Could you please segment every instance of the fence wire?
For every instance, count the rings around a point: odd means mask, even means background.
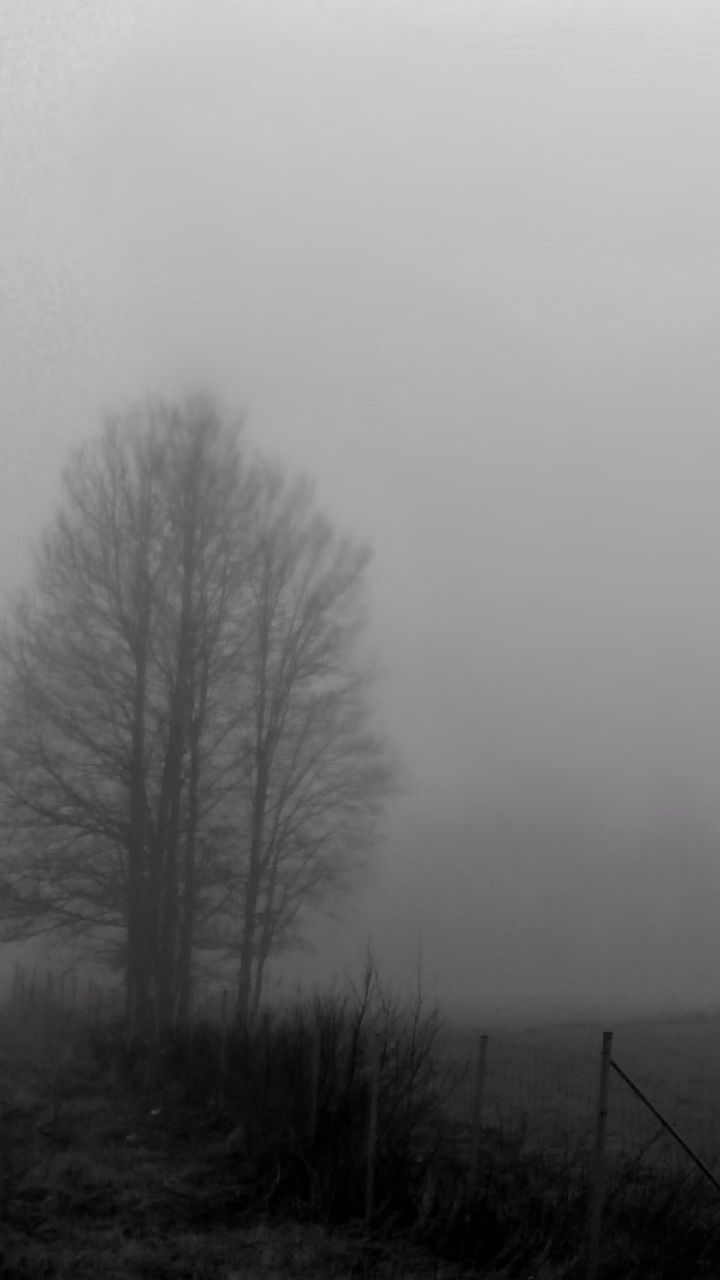
[[[598,1101],[601,1031],[598,1027],[550,1027],[537,1031],[489,1034],[482,1106],[482,1126],[518,1135],[528,1149],[566,1156],[576,1150],[592,1149]],[[614,1055],[675,1129],[714,1172],[720,1173],[720,1026],[709,1020],[700,1026],[689,1022],[685,1039],[682,1028],[640,1023],[621,1026],[615,1032]],[[607,1142],[608,1157],[624,1161],[683,1162],[687,1157],[643,1104],[616,1075],[610,1085]],[[472,1115],[473,1071],[468,1070],[452,1104],[457,1119]],[[471,1062],[476,1036],[467,1034],[448,1038],[448,1053],[455,1062]]]
[[[515,1135],[527,1149],[565,1158],[592,1151],[597,1113],[601,1036],[599,1026],[551,1026],[525,1031],[500,1030],[489,1034],[482,1092],[481,1129]],[[705,1164],[720,1176],[720,1020],[700,1019],[627,1023],[615,1027],[613,1056]],[[17,966],[5,992],[5,1013],[30,1033],[68,1037],[74,1025],[98,1026],[123,1019],[123,991],[71,971],[32,970]],[[607,1156],[625,1161],[668,1163],[686,1161],[683,1151],[616,1074],[610,1082],[607,1140]],[[449,1031],[443,1044],[448,1063],[459,1081],[448,1103],[449,1114],[459,1125],[470,1128],[473,1119],[476,1083],[473,1069],[479,1031]],[[223,1016],[223,993],[219,989],[203,995],[195,1004],[195,1022],[219,1023]]]

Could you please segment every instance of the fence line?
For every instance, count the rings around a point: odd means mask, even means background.
[[[447,1057],[466,1073],[448,1110],[467,1140],[467,1194],[473,1197],[483,1133],[493,1130],[517,1134],[525,1148],[565,1158],[578,1151],[590,1159],[597,1116],[597,1028],[585,1027],[529,1032],[455,1036],[448,1041]],[[626,1086],[612,1091],[604,1140],[608,1158],[638,1157],[652,1144],[650,1159],[665,1151],[691,1153],[695,1164],[720,1187],[720,1177],[713,1172],[720,1158],[717,1096],[711,1096],[712,1078],[703,1083],[696,1073],[678,1069],[677,1037],[674,1062],[677,1088],[659,1087],[657,1063],[649,1055],[643,1071],[631,1064],[632,1076],[612,1060],[612,1077]],[[8,1006],[39,1022],[64,1019],[64,1027],[92,1022],[103,1024],[123,1018],[124,1006],[121,988],[101,985],[96,978],[69,969],[54,971],[16,965],[8,986]],[[195,1002],[194,1024],[205,1022],[219,1028],[217,1096],[221,1101],[231,1014],[228,989],[220,989]],[[312,1136],[318,1124],[320,1044],[316,1036],[309,1049],[308,1096],[305,1103],[307,1132]],[[708,1055],[720,1081],[720,1037],[715,1033]],[[662,1124],[667,1144],[659,1147],[649,1118]],[[701,1045],[693,1044],[694,1054],[699,1057]]]
[[[597,1095],[597,1061],[599,1029],[570,1029],[549,1030],[540,1037],[496,1034],[489,1039],[483,1098],[483,1128],[518,1133],[526,1148],[566,1156],[576,1149],[588,1154],[593,1150]],[[716,1029],[708,1028],[706,1052],[693,1041],[686,1060],[679,1052],[679,1040],[671,1041],[666,1072],[659,1071],[660,1050],[650,1038],[646,1046],[635,1028],[627,1040],[622,1027],[614,1033],[632,1059],[628,1069],[674,1127],[711,1170],[720,1164],[720,1066],[714,1051],[720,1041],[720,1023]],[[617,1072],[612,1072],[615,1080],[608,1116],[607,1143],[608,1156],[622,1160],[635,1159],[651,1147],[647,1159],[681,1159],[679,1148],[664,1125],[659,1141],[655,1119],[636,1093],[622,1086]],[[465,1081],[452,1108],[457,1121],[471,1123],[473,1080],[467,1069]],[[468,1035],[454,1038],[448,1054],[459,1066],[470,1061],[473,1043]]]
[[[650,1112],[661,1124],[674,1140],[696,1165],[710,1182],[720,1191],[720,1183],[709,1168],[682,1137],[675,1128],[662,1114],[635,1083],[614,1060],[610,1061],[610,1066],[640,1100]]]
[[[534,1128],[526,1123],[522,1140],[532,1147],[562,1114],[585,1140],[594,1128],[590,1163],[582,1165],[581,1203],[585,1280],[597,1280],[600,1265],[603,1211],[614,1136],[623,1123],[624,1105],[629,1099],[645,1118],[650,1116],[719,1193],[720,1178],[666,1114],[667,1108],[652,1098],[613,1057],[614,1032],[603,1032],[599,1074],[596,1055],[593,1063],[587,1050],[543,1053],[543,1043],[530,1037],[528,1043],[483,1033],[474,1038],[472,1068],[467,1074],[465,1093],[456,1109],[468,1147],[450,1151],[467,1163],[454,1164],[460,1175],[458,1203],[466,1209],[476,1204],[483,1147],[492,1155],[495,1128],[503,1129],[503,1100],[507,1124],[515,1102],[514,1125],[519,1125],[518,1113],[545,1112]],[[28,971],[16,964],[7,1009],[17,1013],[50,1034],[61,1028],[66,1034],[68,1008],[74,1025],[107,1025],[116,1015],[121,1024],[124,1010],[120,987],[104,988],[91,976],[79,983],[76,972]],[[364,1218],[369,1227],[376,1213],[376,1185],[381,1186],[381,1117],[391,1111],[393,1095],[392,1070],[387,1070],[388,1038],[366,1026],[359,1070],[364,1075],[357,1114],[366,1145],[364,1156]],[[316,1141],[321,1100],[323,1048],[319,1015],[298,1023],[304,1037],[292,1061],[301,1071],[291,1077],[303,1135],[312,1151]],[[230,1113],[234,1069],[242,1064],[243,1040],[231,1028],[229,991],[225,988],[203,1006],[206,1014],[216,1011],[209,1043],[212,1050],[210,1093],[220,1108]],[[264,1120],[272,1064],[271,1017],[265,1014],[258,1036],[259,1107]],[[146,1087],[169,1083],[168,1094],[172,1097],[172,1074],[154,1044],[149,1047],[145,1077]],[[470,1044],[464,1039],[465,1067],[470,1066]],[[614,1078],[624,1087],[614,1094],[610,1087]],[[587,1029],[588,1044],[597,1031]],[[592,1066],[594,1088],[590,1088],[589,1071]]]

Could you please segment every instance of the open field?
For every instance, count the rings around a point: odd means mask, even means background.
[[[528,1029],[505,1027],[489,1034],[483,1118],[487,1126],[524,1131],[529,1145],[559,1150],[592,1144],[596,1120],[602,1024],[546,1024]],[[712,1170],[720,1173],[720,1015],[691,1015],[609,1023],[614,1032],[613,1057]],[[633,1158],[648,1147],[648,1158],[686,1159],[619,1077],[612,1075],[608,1119],[608,1144],[610,1155]],[[449,1051],[456,1060],[466,1062],[472,1057],[477,1036],[466,1030],[449,1035]],[[454,1103],[458,1115],[471,1115],[472,1081],[469,1074]]]
[[[306,1137],[313,1022],[277,1024],[275,1040],[262,1031],[250,1049],[221,1043],[218,1024],[205,1023],[169,1058],[152,1057],[129,1066],[109,1015],[113,1002],[95,1000],[71,1011],[39,995],[25,1008],[8,1008],[0,1016],[0,1138],[3,1204],[0,1273],[3,1278],[157,1277],[161,1280],[233,1280],[365,1277],[484,1277],[496,1280],[582,1280],[601,1036],[600,1026],[506,1027],[490,1034],[476,1185],[472,1203],[465,1200],[473,1087],[473,1035],[456,1029],[444,1035],[442,1056],[460,1066],[458,1088],[443,1107],[448,1132],[433,1137],[425,1121],[404,1137],[392,1137],[398,1097],[392,1054],[383,1067],[377,1205],[370,1230],[363,1224],[363,1165],[368,1112],[367,1061],[360,1060],[356,1092],[342,1093],[348,1045],[326,1009],[316,1141]],[[609,1155],[600,1275],[634,1280],[715,1279],[720,1272],[720,1203],[717,1192],[659,1132],[657,1124],[615,1079],[611,1090]],[[690,1018],[616,1024],[616,1058],[715,1169],[712,1136],[720,1046],[720,1019]]]
[[[712,1169],[720,1168],[720,1011],[673,1016],[579,1022],[508,1023],[492,1027],[447,1024],[444,1035],[448,1058],[457,1069],[459,1083],[450,1102],[451,1116],[461,1124],[470,1124],[473,1110],[473,1063],[480,1033],[488,1032],[487,1067],[483,1100],[483,1122],[488,1128],[515,1132],[522,1130],[530,1147],[563,1151],[592,1143],[595,1130],[602,1030],[608,1028],[614,1031],[613,1057]],[[33,1016],[42,1023],[49,990],[51,1007],[73,1020],[102,1024],[121,1014],[120,992],[48,973],[34,978]],[[633,1158],[651,1142],[653,1156],[673,1154],[678,1149],[658,1133],[658,1124],[618,1077],[613,1075],[610,1092],[608,1141],[611,1154]],[[221,1015],[220,991],[199,1006],[198,1018],[217,1023]],[[26,987],[30,987],[30,975],[24,974]]]

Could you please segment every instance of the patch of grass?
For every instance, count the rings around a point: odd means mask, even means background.
[[[438,1014],[418,1001],[404,1006],[383,990],[371,971],[354,996],[300,1004],[260,1021],[250,1035],[205,1024],[168,1037],[155,1054],[142,1047],[129,1056],[120,1027],[81,1031],[61,1043],[5,1024],[0,1042],[0,1191],[5,1206],[0,1251],[0,1278],[153,1277],[170,1280],[252,1280],[256,1277],[436,1277],[484,1276],[492,1280],[582,1280],[592,1146],[568,1141],[542,1151],[522,1129],[487,1125],[482,1132],[475,1194],[467,1197],[468,1134],[449,1105],[461,1076],[448,1065]],[[611,1160],[603,1222],[601,1280],[622,1275],[623,1280],[718,1280],[720,1261],[717,1195],[657,1144],[631,1160]],[[373,1219],[363,1223],[371,1063],[379,1052],[379,1132]]]

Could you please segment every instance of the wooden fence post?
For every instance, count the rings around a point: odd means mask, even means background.
[[[480,1142],[480,1132],[481,1128],[487,1066],[488,1038],[487,1034],[481,1034],[476,1047],[472,1121],[467,1186],[467,1195],[468,1201],[472,1200],[476,1189]]]
[[[365,1220],[368,1225],[373,1215],[374,1197],[375,1168],[378,1134],[379,1102],[380,1068],[381,1064],[381,1032],[376,1032],[373,1038],[370,1072],[370,1108],[368,1130],[366,1175],[365,1192]]]
[[[596,1280],[599,1265],[600,1233],[603,1203],[605,1174],[604,1162],[607,1126],[609,1089],[612,1055],[613,1032],[607,1030],[603,1035],[597,1109],[596,1132],[590,1207],[588,1227],[588,1260],[586,1280]]]

